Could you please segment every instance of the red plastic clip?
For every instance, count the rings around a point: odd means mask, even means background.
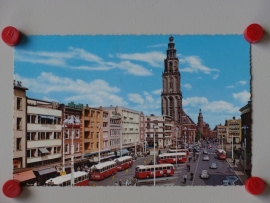
[[[252,178],[248,178],[245,184],[245,187],[248,192],[254,195],[258,195],[262,193],[264,191],[265,187],[265,183],[261,178],[257,177],[250,177]]]
[[[244,34],[244,38],[250,43],[255,43],[259,41],[263,37],[264,33],[264,31],[262,27],[258,24],[252,24],[250,25],[245,29]]]
[[[2,190],[5,196],[6,196],[10,198],[14,198],[20,195],[21,191],[22,191],[22,187],[20,183],[20,181],[13,179],[8,181],[3,185]]]
[[[18,44],[20,41],[21,37],[21,33],[15,28],[11,26],[7,26],[9,27],[4,28],[2,31],[1,35],[2,39],[6,44],[10,46],[14,46]]]

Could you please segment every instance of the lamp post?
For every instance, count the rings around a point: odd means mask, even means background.
[[[63,127],[66,128],[71,128],[72,132],[71,149],[71,186],[74,186],[74,128],[79,128],[80,126],[80,120],[73,115],[71,116],[70,116],[66,119],[63,121]]]
[[[186,144],[186,134],[187,128],[185,127],[183,128],[184,132],[184,144]]]
[[[155,168],[156,162],[155,147],[155,133],[156,129],[160,128],[156,125],[153,125],[154,133],[154,187],[155,185],[156,172]]]
[[[178,149],[178,145],[177,140],[179,129],[178,127],[175,127],[176,141],[176,153],[178,152],[177,149]],[[176,154],[176,167],[177,167],[178,158]]]
[[[234,137],[232,132],[230,131],[231,135],[232,149],[232,161],[234,159],[234,155],[233,144],[233,139]],[[232,128],[229,129],[232,130],[234,129]]]
[[[190,146],[191,136],[191,130],[193,129],[189,128],[188,129],[188,138],[189,136],[188,144],[188,148]]]
[[[98,145],[99,151],[99,164],[100,162],[100,131],[101,127],[102,126],[98,125],[99,133],[98,137],[99,139],[99,147]]]

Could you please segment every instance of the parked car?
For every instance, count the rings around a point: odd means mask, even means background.
[[[207,170],[202,170],[202,173],[200,174],[200,178],[204,179],[208,179],[210,176]]]
[[[216,163],[212,163],[210,167],[212,169],[217,169],[217,164]]]
[[[207,150],[203,150],[203,154],[208,154]]]
[[[203,161],[209,161],[210,159],[208,155],[206,155],[203,157]]]

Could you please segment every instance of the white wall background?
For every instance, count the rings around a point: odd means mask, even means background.
[[[259,23],[266,32],[264,38],[259,43],[252,45],[252,56],[253,132],[252,159],[253,165],[252,172],[253,176],[260,176],[267,184],[265,192],[258,196],[249,195],[244,186],[230,187],[215,187],[211,186],[203,187],[160,187],[116,188],[112,187],[100,188],[89,187],[81,188],[47,188],[39,187],[24,188],[23,192],[18,198],[8,199],[0,192],[0,203],[19,202],[36,203],[55,202],[59,203],[66,202],[165,202],[231,202],[244,203],[270,202],[270,175],[269,171],[270,165],[269,151],[270,141],[270,127],[269,123],[270,107],[269,101],[270,73],[270,48],[269,44],[270,16],[270,0],[168,0],[164,1],[160,0],[105,0],[101,1],[87,0],[60,0],[56,1],[52,0],[43,1],[33,0],[1,0],[0,5],[0,32],[5,27],[10,25],[15,27],[27,35],[40,34],[151,34],[241,34],[250,23]],[[13,75],[13,48],[6,46],[1,39],[0,46],[0,115],[1,119],[0,126],[0,164],[1,168],[0,179],[1,187],[7,180],[12,178],[12,151]]]

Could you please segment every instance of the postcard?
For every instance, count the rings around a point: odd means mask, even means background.
[[[14,76],[13,177],[21,181],[24,186],[136,186],[224,186],[244,185],[247,178],[251,176],[251,135],[250,46],[241,35],[61,35],[27,35],[27,43],[22,43],[14,48]]]

